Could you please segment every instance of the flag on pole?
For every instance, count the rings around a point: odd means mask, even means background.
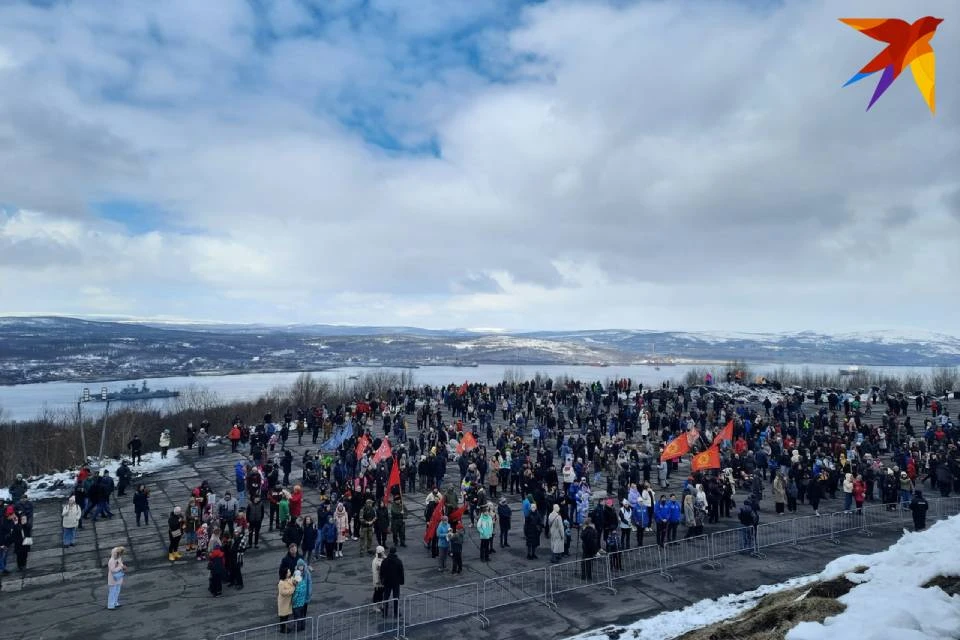
[[[466,394],[468,389],[468,383],[465,381],[460,387],[458,391],[458,396],[462,396]]]
[[[466,451],[470,451],[478,446],[478,444],[471,432],[466,432],[458,444],[456,450],[458,454],[462,454]]]
[[[717,469],[721,468],[721,459],[719,450],[715,445],[693,457],[691,463],[691,471],[696,472],[705,469]]]
[[[388,438],[384,437],[382,443],[375,453],[372,459],[375,464],[392,457],[392,450]]]
[[[442,494],[434,510],[424,535],[423,541],[425,545],[429,545],[431,540],[434,536],[439,525],[442,517],[445,511],[445,499]]]
[[[687,433],[688,444],[692,446],[699,439],[700,435],[699,431],[695,427]]]
[[[393,486],[399,487],[401,483],[399,464],[395,461],[394,461],[386,487],[383,500],[385,505],[389,504],[392,495],[391,492]]]
[[[363,455],[366,449],[370,443],[369,439],[366,434],[365,434],[360,437],[355,451],[357,459],[360,459]]]
[[[678,436],[667,444],[660,458],[661,462],[674,459],[680,457],[689,451],[689,442],[687,438]]]
[[[731,420],[718,432],[713,441],[712,446],[716,447],[725,441],[733,441],[733,426],[734,428],[733,420]]]

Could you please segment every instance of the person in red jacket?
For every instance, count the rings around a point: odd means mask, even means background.
[[[300,485],[295,485],[293,491],[289,500],[289,504],[291,519],[295,519],[299,518],[301,514],[303,497],[302,488]]]
[[[231,452],[237,452],[238,448],[241,438],[241,432],[240,428],[238,424],[234,424],[228,434],[228,438],[231,444]]]
[[[853,485],[853,499],[855,503],[857,512],[858,514],[862,514],[862,509],[866,493],[866,485],[861,476],[857,475],[855,478]]]

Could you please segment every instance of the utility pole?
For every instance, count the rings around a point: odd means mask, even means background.
[[[101,399],[106,402],[105,410],[103,417],[101,437],[98,458],[102,459],[103,455],[103,450],[105,445],[106,427],[110,401],[109,403],[106,386],[101,388]]]
[[[83,464],[86,464],[87,460],[87,449],[81,408],[83,400],[78,400],[77,405],[77,418],[81,441],[83,458]]]

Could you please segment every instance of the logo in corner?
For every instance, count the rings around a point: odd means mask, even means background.
[[[874,39],[887,44],[885,48],[846,83],[845,87],[880,71],[884,72],[866,110],[871,108],[908,65],[911,70],[916,84],[931,112],[935,114],[935,53],[930,42],[943,19],[926,16],[911,24],[899,19],[841,18],[840,21]]]

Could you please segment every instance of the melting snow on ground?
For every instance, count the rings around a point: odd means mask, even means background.
[[[822,640],[854,634],[859,640],[930,640],[960,637],[960,596],[950,596],[938,587],[925,588],[921,586],[937,576],[960,576],[960,557],[955,546],[960,536],[960,516],[955,516],[919,533],[907,533],[887,550],[869,555],[848,555],[834,560],[820,574],[795,578],[779,584],[763,586],[751,591],[698,602],[681,610],[666,612],[624,627],[608,627],[576,636],[570,640],[607,640],[611,637],[672,639],[693,630],[734,618],[754,607],[763,596],[844,575],[858,586],[837,600],[847,606],[844,612],[826,619],[823,623],[805,622],[799,624],[787,634],[786,640]],[[868,567],[863,574],[848,573],[860,567]]]
[[[29,486],[27,494],[32,501],[54,498],[62,498],[73,492],[78,468],[67,471],[26,478]],[[166,459],[162,459],[159,452],[143,454],[140,466],[129,466],[134,474],[133,484],[137,483],[138,476],[155,472],[162,469],[179,464],[178,455],[178,450],[170,449]],[[91,470],[101,471],[105,468],[109,470],[111,475],[115,477],[121,461],[114,459],[103,459],[99,461],[92,457],[89,463]],[[0,498],[10,500],[9,488],[1,488],[0,493]]]

